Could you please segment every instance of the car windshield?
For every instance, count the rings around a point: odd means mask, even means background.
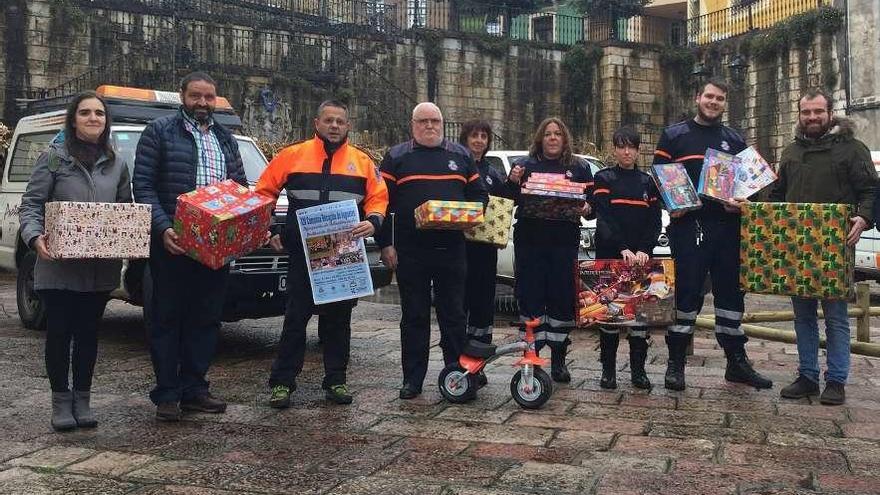
[[[251,184],[255,184],[268,164],[253,142],[245,139],[237,138],[238,145],[248,180]],[[133,168],[137,143],[141,135],[141,131],[131,130],[113,131],[113,135],[118,153],[124,158],[131,172]]]

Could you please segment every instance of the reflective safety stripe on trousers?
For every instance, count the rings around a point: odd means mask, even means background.
[[[493,335],[493,326],[483,327],[482,328],[470,325],[467,329],[467,335],[478,337],[489,336]]]

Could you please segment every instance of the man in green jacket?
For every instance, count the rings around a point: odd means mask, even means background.
[[[849,247],[857,243],[862,232],[873,224],[872,209],[878,176],[873,166],[868,148],[854,137],[851,121],[832,117],[833,99],[819,90],[810,90],[799,101],[799,118],[795,140],[783,151],[779,165],[779,178],[770,196],[771,201],[851,204],[857,208],[846,242]],[[820,301],[824,312],[826,325],[827,357],[826,386],[820,397],[821,404],[838,405],[845,403],[845,388],[850,365],[850,332],[846,300],[792,297],[799,358],[799,375],[795,382],[781,390],[781,397],[795,399],[819,394],[819,365],[818,361],[819,339],[817,308]]]

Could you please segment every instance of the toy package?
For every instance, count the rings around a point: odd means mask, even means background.
[[[45,229],[48,251],[55,257],[61,259],[120,259],[149,258],[150,248],[151,206],[146,204],[82,202],[50,202],[45,205]]]
[[[734,197],[739,198],[747,198],[756,193],[777,179],[777,175],[773,168],[769,164],[758,152],[754,147],[749,147],[736,155],[740,159],[740,163],[736,171],[736,178],[734,192]]]
[[[247,188],[231,180],[226,180],[179,196],[174,221],[174,228],[179,237],[178,243],[190,257],[211,268],[218,269],[239,257],[248,254],[265,243],[275,201],[252,192]]]
[[[711,199],[723,201],[731,201],[734,197],[736,177],[740,161],[736,156],[709,148],[706,152],[697,191],[701,195]]]
[[[480,202],[452,201],[430,200],[415,208],[414,215],[416,227],[420,229],[466,230],[484,222],[484,205]]]
[[[513,217],[514,201],[510,199],[494,196],[490,196],[488,204],[484,215],[485,219],[484,222],[464,231],[464,235],[467,240],[478,242],[491,244],[497,247],[503,248],[507,246],[511,229]]]
[[[577,301],[576,310],[577,325],[581,327],[596,324],[626,326],[665,326],[674,323],[674,291],[675,281],[674,262],[670,259],[651,259],[646,265],[629,265],[620,259],[580,260],[576,266]]]
[[[853,206],[840,204],[796,203],[764,203],[756,202],[744,204],[741,217],[740,284],[744,291],[756,293],[820,298],[841,299],[849,296],[853,282],[855,249],[846,245],[850,219],[853,215]]]
[[[579,222],[586,197],[584,193],[586,184],[570,181],[563,174],[549,173],[531,173],[523,186],[520,196],[519,208],[520,214],[524,217]]]
[[[654,164],[652,168],[655,181],[668,211],[673,212],[684,212],[700,208],[702,204],[683,164],[679,163],[669,163],[667,164]]]

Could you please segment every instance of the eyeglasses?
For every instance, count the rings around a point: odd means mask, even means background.
[[[442,119],[436,118],[427,118],[425,119],[413,119],[413,122],[419,125],[424,126],[430,124],[434,126],[438,126],[442,124]]]

